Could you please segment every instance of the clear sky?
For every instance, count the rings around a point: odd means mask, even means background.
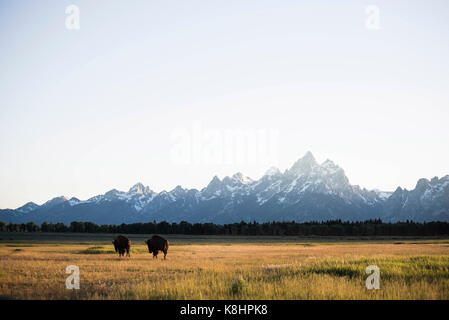
[[[439,1],[319,1],[227,1],[203,0],[153,1],[79,0],[63,1],[1,0],[0,6],[0,208],[15,208],[30,200],[39,204],[56,196],[78,197],[83,200],[114,188],[127,191],[138,180],[156,191],[170,190],[179,184],[187,188],[202,188],[217,174],[220,178],[240,171],[256,180],[272,165],[284,170],[310,149],[320,163],[328,158],[342,167],[352,184],[389,191],[397,187],[414,188],[418,178],[449,175],[449,1]],[[240,130],[256,136],[242,148],[219,143]],[[66,6],[74,4],[80,9],[80,30],[66,29]],[[375,5],[379,10],[378,29],[367,28],[366,5]],[[244,150],[253,155],[237,160]],[[263,145],[270,151],[262,156]]]

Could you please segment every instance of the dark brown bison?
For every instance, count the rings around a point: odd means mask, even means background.
[[[113,245],[114,245],[115,251],[119,253],[119,257],[124,256],[126,251],[127,256],[130,257],[131,240],[125,236],[121,235],[118,235],[114,241],[112,241]]]
[[[156,258],[160,250],[164,253],[164,261],[166,258],[167,253],[169,246],[169,241],[158,235],[153,235],[152,238],[145,241],[148,247],[149,253],[153,253],[153,259]]]

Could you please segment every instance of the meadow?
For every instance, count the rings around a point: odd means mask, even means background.
[[[170,246],[167,258],[152,259],[143,241],[149,235],[134,235],[131,258],[119,258],[112,248],[112,234],[10,234],[2,233],[0,237],[0,296],[18,299],[294,299],[449,299],[449,239],[335,238],[188,236],[169,235]],[[367,290],[365,267],[376,264],[380,270],[380,290]],[[67,265],[77,265],[80,270],[80,290],[68,290],[64,284],[69,275],[65,273]]]

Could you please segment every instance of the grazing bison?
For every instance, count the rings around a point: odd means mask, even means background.
[[[119,253],[119,257],[124,256],[126,251],[128,257],[130,257],[130,254],[131,240],[125,236],[121,235],[118,235],[114,241],[112,241],[113,245],[114,245],[115,251]]]
[[[167,252],[169,247],[169,243],[168,240],[167,240],[162,237],[158,235],[153,235],[152,238],[145,241],[148,247],[149,253],[153,253],[153,259],[158,257],[157,256],[159,251],[162,251],[164,254],[164,261],[166,258]]]

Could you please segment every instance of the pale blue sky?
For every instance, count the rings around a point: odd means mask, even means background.
[[[30,200],[39,203],[60,195],[85,199],[113,188],[126,190],[138,180],[156,191],[169,190],[177,186],[201,188],[216,174],[221,177],[240,171],[253,178],[258,178],[272,164],[284,170],[310,149],[320,162],[329,158],[344,168],[351,183],[372,189],[393,190],[398,186],[413,188],[418,178],[449,175],[449,1],[309,1],[308,5],[301,1],[105,1],[11,1],[0,0],[0,208],[15,208]],[[183,164],[173,161],[173,133],[182,130],[192,133],[199,122],[205,130],[276,130],[278,135],[276,163]],[[365,7],[371,4],[380,8],[380,30],[365,29]],[[67,30],[65,8],[72,3],[80,8],[80,30]]]

